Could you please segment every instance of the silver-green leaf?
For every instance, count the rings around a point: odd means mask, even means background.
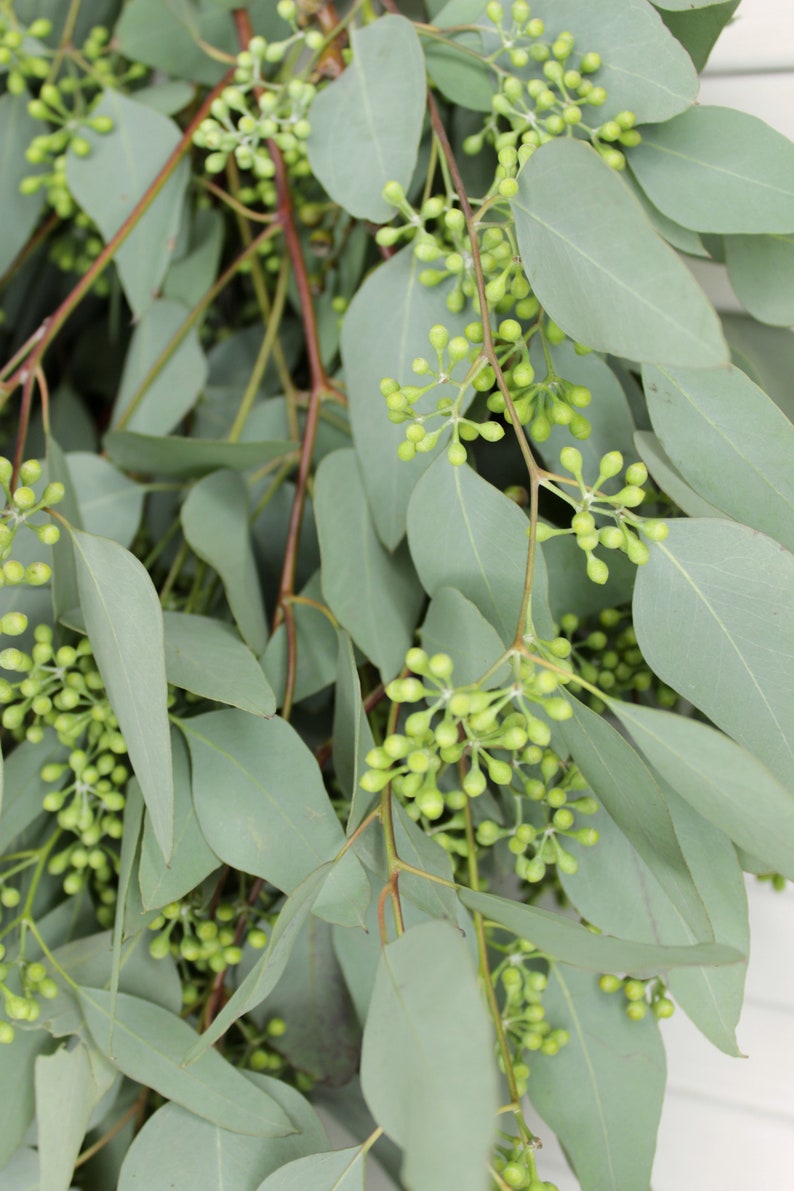
[[[142,563],[116,542],[71,528],[81,608],[92,648],[146,803],[159,847],[167,860],[173,848],[174,802],[162,611],[154,585]]]
[[[353,215],[381,224],[391,218],[394,209],[382,196],[383,185],[392,180],[407,188],[413,173],[422,130],[426,88],[424,59],[413,23],[401,16],[387,15],[357,30],[354,26],[351,36],[352,62],[338,79],[319,93],[311,108],[311,134],[307,145],[312,170],[330,196]]]
[[[519,249],[527,276],[542,305],[570,337],[592,348],[634,360],[688,367],[711,367],[727,362],[727,350],[714,309],[674,251],[657,235],[637,199],[591,147],[576,139],[560,138],[539,147],[519,175],[519,191],[512,203]]]

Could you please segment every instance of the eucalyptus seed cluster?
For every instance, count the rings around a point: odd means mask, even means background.
[[[535,885],[554,864],[571,873],[577,870],[576,858],[561,843],[568,836],[587,846],[596,843],[599,835],[593,828],[575,826],[575,814],[590,815],[598,808],[591,796],[578,797],[587,785],[576,767],[565,762],[551,748],[551,723],[569,718],[572,710],[559,687],[569,679],[566,668],[570,642],[560,637],[549,643],[536,642],[536,648],[554,659],[554,671],[518,654],[512,658],[513,680],[501,687],[485,691],[475,684],[456,688],[452,681],[453,664],[447,654],[429,655],[418,647],[409,651],[405,662],[415,676],[396,680],[387,686],[387,696],[398,704],[425,702],[426,706],[407,715],[399,732],[390,734],[366,756],[369,768],[361,779],[361,787],[374,794],[390,783],[394,794],[404,800],[409,815],[423,825],[457,863],[468,856],[465,807],[486,793],[490,782],[492,794],[482,811],[473,808],[478,846],[490,847],[505,839],[519,878]],[[511,809],[502,813],[499,801]]]
[[[594,553],[599,546],[609,550],[621,550],[634,565],[644,565],[650,557],[648,546],[640,539],[640,534],[655,542],[665,541],[669,531],[665,521],[645,518],[634,512],[646,499],[647,494],[643,486],[649,477],[644,463],[633,463],[626,468],[622,487],[611,496],[602,490],[602,484],[620,475],[624,467],[623,455],[618,451],[610,451],[601,458],[598,477],[591,486],[585,484],[582,472],[582,454],[574,447],[564,447],[560,454],[561,466],[572,475],[579,491],[576,497],[550,480],[543,481],[544,486],[558,495],[575,510],[569,528],[555,528],[541,522],[537,528],[537,541],[543,542],[555,537],[573,533],[587,560],[587,576],[593,583],[604,584],[609,576],[608,564]],[[605,518],[613,523],[599,527],[595,517]]]
[[[201,122],[193,138],[195,145],[209,152],[203,165],[210,175],[223,172],[231,155],[239,168],[252,176],[254,194],[263,205],[270,207],[276,204],[275,167],[268,145],[270,141],[280,150],[293,178],[306,178],[312,174],[306,153],[306,142],[311,130],[308,114],[316,92],[314,85],[297,77],[282,84],[269,79],[263,74],[268,65],[281,62],[293,41],[300,39],[312,41],[311,32],[296,32],[288,42],[268,43],[264,37],[253,37],[246,50],[238,55],[233,84],[225,88],[212,104],[210,116]]]
[[[621,697],[651,692],[660,706],[670,709],[674,708],[678,700],[677,693],[659,680],[647,665],[638,646],[630,611],[608,608],[600,611],[596,617],[584,621],[572,614],[563,615],[560,622],[561,632],[571,640],[577,675],[611,696]],[[596,694],[586,693],[582,696],[596,712],[602,712],[607,705]]]
[[[30,655],[11,648],[0,653],[0,666],[24,676],[15,683],[0,678],[0,703],[4,704],[2,726],[18,738],[25,738],[32,743],[42,742],[46,729],[51,728],[68,752],[66,760],[49,762],[41,769],[41,779],[52,787],[41,801],[44,810],[55,816],[59,831],[72,837],[66,846],[49,856],[47,871],[63,878],[63,892],[72,897],[89,886],[96,896],[98,921],[105,926],[111,925],[116,897],[115,881],[118,870],[118,842],[121,838],[126,786],[130,776],[125,743],[94,660],[89,641],[83,637],[76,645],[55,646],[50,625],[38,625],[34,631],[34,644]]]
[[[157,960],[172,955],[182,967],[183,1005],[189,1010],[199,1003],[216,975],[242,962],[244,944],[261,951],[267,944],[270,930],[276,916],[269,913],[276,900],[267,892],[262,892],[252,905],[242,893],[239,898],[215,901],[212,890],[202,885],[179,900],[168,903],[148,925],[153,934],[149,947],[150,954]]]
[[[76,215],[79,208],[70,191],[66,175],[66,156],[69,151],[79,157],[87,157],[92,149],[84,133],[87,128],[100,135],[113,131],[114,123],[109,115],[91,113],[105,88],[121,89],[141,80],[149,71],[142,63],[130,63],[111,48],[111,33],[105,26],[95,26],[89,33],[83,46],[69,54],[70,70],[56,81],[45,81],[27,106],[30,116],[47,125],[47,131],[35,136],[25,152],[26,159],[33,165],[47,168],[23,178],[19,188],[24,195],[44,190],[47,203],[61,219],[66,220]]]
[[[9,959],[4,944],[0,941],[0,991],[5,1019],[0,1018],[0,1043],[9,1044],[13,1042],[16,1034],[15,1026],[36,1022],[41,1015],[41,1001],[53,1000],[58,994],[58,987],[55,981],[48,976],[46,967],[39,961],[27,962],[19,955]],[[0,897],[0,904],[5,907],[16,905],[5,898],[6,889],[4,887]]]
[[[608,99],[606,90],[592,80],[602,65],[600,55],[593,51],[578,52],[573,35],[567,30],[549,39],[543,20],[532,17],[530,5],[520,0],[511,5],[508,25],[503,5],[494,0],[486,7],[486,16],[493,24],[501,46],[488,61],[507,57],[514,72],[504,68],[499,75],[499,87],[492,100],[492,112],[481,131],[466,138],[463,150],[473,156],[481,151],[485,143],[493,144],[500,158],[493,187],[503,197],[512,198],[518,191],[516,173],[538,147],[557,136],[577,134],[589,139],[610,167],[621,171],[627,162],[617,143],[630,148],[641,141],[633,112],[621,111],[608,121],[588,120],[587,109],[601,109]]]
[[[587,782],[576,765],[549,748],[541,749],[536,746],[525,754],[525,768],[518,771],[511,787],[502,793],[500,818],[487,817],[480,820],[476,829],[476,840],[481,847],[490,848],[500,844],[512,856],[516,875],[530,885],[538,885],[557,869],[572,876],[578,869],[577,858],[563,846],[567,838],[585,847],[595,846],[599,838],[598,830],[581,822],[580,815],[589,818],[597,813],[599,804],[589,791]]]
[[[497,1174],[499,1181],[491,1184],[495,1191],[504,1191],[505,1186],[516,1191],[558,1191],[557,1185],[549,1181],[544,1181],[536,1177],[534,1158],[530,1161],[525,1142],[505,1133],[501,1133],[493,1163],[494,1170]]]
[[[492,944],[506,953],[504,958],[492,972],[493,984],[502,991],[501,1013],[502,1025],[513,1054],[513,1074],[517,1081],[519,1093],[524,1096],[531,1073],[527,1058],[528,1054],[539,1052],[549,1057],[556,1055],[571,1040],[567,1030],[553,1027],[546,1017],[543,996],[548,984],[547,962],[544,956],[538,953],[532,943],[523,939],[511,939],[507,945],[500,946],[494,939]]]
[[[467,395],[477,388],[477,378],[487,365],[478,345],[482,340],[482,323],[471,323],[463,335],[450,338],[447,328],[440,324],[431,327],[428,338],[435,355],[435,367],[424,357],[415,358],[412,365],[415,375],[431,378],[422,385],[401,386],[394,378],[384,378],[379,388],[386,401],[390,422],[406,424],[405,440],[398,448],[398,456],[405,461],[413,459],[417,453],[432,451],[444,430],[451,429],[451,441],[447,449],[447,457],[453,465],[458,466],[466,462],[467,452],[463,442],[481,437],[493,443],[504,436],[504,428],[497,422],[480,422],[465,418],[463,413]],[[434,409],[427,413],[419,413],[415,407],[425,395],[438,389],[442,390]],[[465,361],[468,365],[463,376],[457,380],[452,373]],[[429,429],[428,423],[438,423]]]
[[[655,977],[644,980],[629,977],[623,978],[605,973],[599,980],[599,986],[602,991],[611,994],[622,990],[626,1002],[625,1011],[630,1020],[641,1021],[649,1011],[659,1020],[672,1017],[676,1005],[668,998],[666,987],[659,977]]]
[[[423,384],[402,384],[394,378],[384,377],[379,386],[387,406],[389,421],[405,425],[405,441],[398,446],[398,456],[405,461],[434,449],[444,431],[452,431],[446,455],[455,467],[467,462],[466,442],[481,438],[489,442],[500,441],[505,432],[501,422],[466,418],[465,409],[476,392],[488,392],[487,405],[492,412],[504,413],[507,421],[512,422],[503,394],[495,386],[495,373],[482,351],[483,323],[474,321],[466,326],[463,335],[450,337],[448,329],[440,323],[431,328],[427,338],[435,354],[435,363],[422,356],[412,361],[413,373],[425,380]],[[536,383],[524,329],[516,319],[503,319],[496,331],[497,356],[519,420],[523,424],[530,423],[530,433],[540,442],[550,435],[552,424],[565,425],[580,439],[590,435],[590,423],[579,411],[591,402],[591,390],[558,377],[549,359],[549,373]],[[432,393],[436,406],[425,409],[419,404]]]
[[[13,464],[5,457],[0,457],[0,485],[5,496],[5,506],[0,513],[0,587],[25,585],[38,586],[48,583],[51,577],[51,568],[46,562],[34,562],[26,566],[11,557],[17,534],[22,528],[32,532],[44,546],[52,546],[59,540],[60,531],[50,520],[37,520],[39,514],[63,499],[64,489],[60,483],[51,482],[38,496],[35,489],[42,477],[42,469],[38,460],[32,459],[23,462],[19,470],[18,483],[12,490]],[[1,617],[2,631],[8,635],[20,635],[27,629],[27,619],[22,613],[14,612]]]
[[[283,1018],[272,1017],[266,1023],[263,1029],[257,1030],[250,1022],[243,1019],[236,1024],[243,1030],[246,1040],[246,1046],[241,1065],[258,1072],[265,1072],[277,1078],[283,1077],[288,1065],[284,1058],[273,1046],[274,1041],[284,1036],[287,1030],[287,1025]],[[314,1081],[309,1080],[309,1087],[301,1087],[301,1090],[308,1090]]]
[[[14,13],[7,10],[0,15],[0,66],[6,70],[6,88],[10,95],[23,95],[29,83],[46,78],[50,68],[47,47],[41,44],[41,39],[48,37],[52,30],[52,22],[45,18],[37,18],[27,26],[16,18]]]

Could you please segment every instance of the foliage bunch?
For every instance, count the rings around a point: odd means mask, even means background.
[[[158,4],[151,0],[0,2],[2,417],[0,572],[0,700],[5,777],[0,819],[1,1186],[235,1188],[361,1191],[371,1150],[393,1186],[412,1191],[550,1191],[541,1139],[556,1133],[583,1191],[647,1191],[665,1084],[661,1023],[677,1006],[722,1051],[734,1055],[748,945],[745,872],[782,884],[794,875],[791,664],[794,584],[790,396],[794,147],[756,118],[696,104],[697,73],[737,3],[447,0]],[[748,316],[719,318],[680,256],[723,261]],[[347,1128],[351,1146],[332,1149],[317,1109]]]

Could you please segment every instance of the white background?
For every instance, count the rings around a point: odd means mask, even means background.
[[[752,946],[745,1007],[737,1035],[747,1059],[731,1059],[709,1045],[680,1011],[662,1027],[668,1055],[668,1092],[660,1129],[652,1191],[787,1191],[794,1186],[794,888],[780,895],[749,877]],[[700,102],[735,107],[759,116],[794,140],[794,0],[744,0],[715,49],[702,82]],[[539,1162],[542,1177],[555,1180],[561,1191],[579,1191],[579,1184],[571,1174],[555,1142],[541,1121],[530,1119],[531,1127],[546,1140]],[[739,309],[722,270],[714,265],[697,270],[699,279],[721,309]],[[391,1187],[371,1169],[367,1191]]]

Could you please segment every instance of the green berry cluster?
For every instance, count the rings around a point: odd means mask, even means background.
[[[626,1001],[625,1011],[630,1020],[639,1021],[643,1019],[649,1010],[659,1020],[671,1017],[675,1009],[674,1003],[666,995],[666,985],[658,978],[643,980],[632,978],[622,978],[606,973],[599,980],[599,986],[602,991],[610,994],[622,990]]]
[[[64,494],[63,486],[56,482],[48,483],[39,496],[34,488],[42,478],[42,469],[38,460],[33,459],[22,462],[17,479],[22,482],[11,487],[14,477],[13,465],[9,459],[0,456],[0,485],[7,501],[0,514],[0,587],[21,585],[40,586],[49,582],[52,568],[45,562],[35,562],[26,566],[11,557],[17,533],[22,527],[33,533],[43,545],[52,546],[59,540],[60,530],[50,521],[33,520],[62,499]],[[3,632],[9,635],[20,635],[27,629],[27,618],[21,613],[6,613],[0,622]]]
[[[428,655],[423,649],[409,649],[405,663],[414,676],[395,680],[386,687],[387,697],[399,705],[425,701],[427,706],[406,716],[402,733],[393,733],[367,755],[368,768],[361,780],[361,787],[369,792],[381,791],[390,781],[396,794],[414,801],[422,815],[431,820],[440,818],[446,805],[453,810],[462,809],[467,799],[484,794],[489,779],[498,786],[510,786],[521,764],[535,764],[535,753],[526,759],[527,749],[547,747],[552,737],[549,722],[570,719],[571,707],[559,692],[561,676],[520,655],[514,658],[515,678],[507,687],[483,691],[475,684],[455,688],[452,682],[453,662],[447,654]],[[442,794],[436,778],[448,765],[460,766],[460,788]],[[556,657],[562,669],[571,645],[567,640],[560,638],[547,644],[550,652],[561,651]]]
[[[547,1056],[554,1056],[570,1041],[568,1030],[554,1028],[546,1018],[543,996],[548,984],[547,965],[538,953],[531,942],[521,939],[513,939],[503,948],[507,954],[492,973],[494,983],[502,989],[502,1025],[516,1059],[513,1065],[513,1072],[518,1081],[520,1094],[525,1094],[530,1073],[528,1065],[520,1060],[528,1053],[539,1052]]]
[[[48,37],[52,30],[52,22],[45,18],[37,18],[26,28],[12,12],[7,11],[0,16],[0,66],[6,70],[6,88],[10,95],[24,95],[29,81],[38,81],[47,77],[50,67],[47,48],[41,44],[41,39]]]
[[[58,994],[58,985],[48,974],[45,965],[37,961],[27,963],[18,955],[11,961],[7,961],[5,946],[0,942],[0,992],[3,998],[3,1008],[6,1020],[0,1019],[0,1044],[11,1044],[15,1037],[15,1024],[32,1023],[37,1021],[41,1013],[41,1000],[53,1000]],[[9,980],[13,973],[20,992],[9,986]],[[5,907],[10,903],[0,894],[0,901]]]
[[[104,927],[112,924],[115,888],[126,786],[130,776],[125,743],[86,638],[74,645],[55,646],[52,629],[47,625],[36,626],[31,655],[11,648],[0,653],[0,666],[25,676],[15,683],[0,679],[0,703],[4,704],[1,725],[15,736],[38,744],[48,727],[53,729],[62,745],[69,749],[67,761],[46,763],[41,772],[41,779],[53,788],[43,797],[43,810],[55,815],[59,830],[75,837],[67,846],[49,856],[47,871],[63,878],[63,891],[71,897],[90,885],[97,897],[97,918]]]
[[[562,615],[560,625],[561,631],[571,640],[577,675],[612,696],[623,696],[627,694],[652,692],[660,706],[670,709],[674,708],[678,700],[677,693],[657,678],[647,665],[639,648],[629,611],[607,607],[592,620],[583,622],[573,614]],[[590,706],[597,712],[605,711],[606,703],[596,695],[589,693],[585,696]]]
[[[514,1143],[509,1147],[502,1146],[502,1153],[493,1161],[499,1182],[491,1185],[500,1191],[507,1187],[511,1191],[558,1191],[557,1185],[549,1181],[545,1181],[535,1178],[527,1162],[525,1149],[521,1143]]]
[[[589,437],[592,425],[582,412],[592,402],[592,392],[585,386],[568,381],[557,373],[548,350],[548,344],[559,344],[566,338],[565,333],[546,315],[540,311],[535,298],[518,304],[525,319],[539,316],[529,328],[523,327],[515,318],[504,319],[496,329],[500,348],[498,356],[505,383],[510,393],[518,422],[527,427],[533,439],[539,443],[546,442],[555,426],[565,426],[574,438],[583,440]],[[543,348],[546,367],[546,375],[538,381],[529,354],[529,342],[536,334]],[[494,387],[487,399],[487,406],[492,412],[501,413],[510,425],[513,419],[501,390]],[[590,349],[576,344],[577,355],[587,354]]]
[[[634,565],[644,565],[650,557],[649,549],[640,537],[640,533],[652,541],[661,543],[669,534],[666,522],[642,517],[634,512],[646,499],[647,494],[643,487],[648,478],[647,468],[641,463],[633,463],[626,468],[622,487],[611,496],[602,490],[602,485],[620,474],[624,467],[623,455],[618,451],[607,452],[601,459],[598,477],[591,486],[585,484],[582,473],[582,454],[574,447],[564,447],[560,454],[561,466],[572,475],[579,491],[575,498],[550,480],[544,481],[544,486],[558,495],[575,510],[569,528],[556,528],[541,522],[537,528],[537,541],[542,542],[561,535],[574,534],[577,544],[587,557],[587,578],[598,584],[605,584],[609,575],[608,565],[594,553],[599,546],[609,550],[620,549]],[[595,516],[607,518],[613,523],[598,528]]]
[[[245,51],[238,55],[233,84],[225,88],[211,106],[211,115],[201,122],[194,136],[194,144],[209,152],[204,164],[208,173],[215,174],[224,170],[231,154],[240,169],[252,175],[254,196],[267,208],[276,203],[275,166],[267,142],[275,144],[281,152],[293,178],[308,178],[312,172],[306,155],[306,142],[311,130],[308,113],[316,92],[314,85],[299,78],[291,78],[287,83],[278,83],[264,78],[263,69],[269,64],[280,62],[294,39],[306,39],[311,35],[297,32],[288,42],[269,43],[262,37],[253,38]]]
[[[25,153],[27,160],[34,166],[46,166],[45,170],[25,177],[20,184],[21,193],[32,194],[43,188],[48,204],[62,220],[70,219],[80,210],[69,189],[66,173],[66,154],[70,151],[79,157],[86,157],[92,149],[84,134],[86,127],[99,134],[107,134],[113,130],[113,119],[107,115],[92,115],[92,111],[105,88],[121,89],[142,79],[148,74],[148,68],[140,63],[130,63],[111,48],[111,33],[105,26],[94,26],[81,48],[67,51],[69,68],[57,81],[47,80],[27,105],[30,116],[48,125],[48,131],[33,138]]]
[[[214,906],[204,889],[200,887],[183,899],[167,904],[148,925],[154,936],[149,945],[150,954],[155,958],[164,958],[169,954],[190,964],[190,980],[185,986],[187,1003],[191,1004],[200,997],[200,991],[193,981],[196,974],[219,973],[241,962],[243,942],[258,950],[266,946],[269,937],[258,921],[262,911],[262,905],[250,906],[245,902],[223,901]],[[238,940],[237,925],[241,920],[251,922],[244,936]]]
[[[272,1043],[286,1034],[287,1024],[282,1018],[274,1017],[268,1020],[262,1030],[255,1030],[248,1021],[238,1022],[246,1036],[246,1050],[242,1060],[243,1065],[254,1071],[267,1073],[277,1078],[283,1076],[286,1068],[285,1058],[273,1048]]]
[[[554,425],[566,426],[574,438],[587,439],[592,427],[582,411],[592,402],[590,389],[562,378],[556,371],[548,348],[566,340],[566,334],[541,308],[524,273],[509,215],[503,223],[484,227],[478,242],[487,306],[499,319],[494,328],[495,355],[519,419],[538,443],[548,440]],[[419,281],[427,287],[453,281],[445,302],[452,313],[460,313],[469,301],[477,318],[465,328],[465,336],[454,337],[451,350],[458,353],[454,363],[467,358],[466,386],[486,394],[489,411],[503,414],[508,424],[513,420],[493,369],[482,356],[483,329],[471,245],[463,213],[440,195],[427,199],[417,211],[410,205],[400,184],[391,181],[384,189],[384,197],[398,208],[405,221],[402,226],[382,226],[375,236],[381,244],[393,245],[403,238],[412,238],[414,254],[423,262],[434,265],[421,271]],[[419,434],[424,424],[409,407],[437,384],[449,380],[449,369],[439,357],[437,374],[433,372],[427,360],[420,358],[413,365],[419,375],[436,377],[434,384],[401,386],[398,381],[386,377],[381,386],[392,422],[412,421],[406,438],[421,450],[431,450],[437,438]],[[537,379],[529,348],[534,337],[540,343],[546,367],[545,377]],[[461,401],[444,396],[432,415],[460,416]],[[430,344],[438,352],[435,339],[448,335],[442,325],[431,329]],[[460,437],[484,436],[474,425]],[[454,453],[461,463],[465,458],[457,438]],[[576,354],[588,354],[589,347],[575,343]],[[400,452],[404,459],[413,455],[405,444]],[[501,433],[492,428],[488,433],[499,439]],[[469,340],[469,351],[464,353],[464,339]]]
[[[569,678],[565,671],[570,642],[559,637],[550,643],[536,643],[539,652],[547,653],[562,676],[520,655],[512,658],[513,681],[498,689],[484,690],[475,685],[456,687],[452,684],[452,662],[446,654],[429,655],[418,647],[409,651],[406,664],[418,676],[395,680],[387,689],[388,697],[398,704],[425,701],[429,706],[405,716],[400,732],[390,734],[366,756],[369,769],[362,775],[361,787],[374,794],[390,783],[395,794],[405,801],[409,816],[420,821],[457,864],[469,855],[465,809],[469,800],[480,798],[488,788],[510,808],[503,813],[491,797],[475,815],[477,845],[487,849],[505,840],[519,878],[533,885],[542,881],[553,864],[572,874],[577,869],[577,859],[562,846],[566,836],[586,846],[596,844],[599,833],[591,827],[576,827],[576,815],[591,815],[599,808],[592,796],[580,794],[587,786],[580,772],[551,749],[551,723],[569,718],[572,710],[558,688]]]
[[[578,860],[562,846],[565,839],[571,839],[586,847],[595,845],[600,837],[596,828],[577,823],[577,816],[589,817],[597,813],[599,804],[588,791],[587,783],[576,764],[565,760],[551,748],[542,750],[536,746],[530,753],[526,763],[535,768],[523,773],[510,789],[512,800],[503,799],[502,822],[490,817],[481,819],[476,828],[476,841],[482,847],[492,847],[503,842],[513,859],[516,875],[531,885],[539,885],[555,867],[570,876],[578,870]]]
[[[510,9],[510,24],[506,24],[504,6],[496,1],[488,4],[485,14],[495,27],[501,45],[487,60],[494,63],[506,56],[515,73],[503,68],[499,75],[499,87],[492,100],[492,111],[482,130],[465,139],[463,150],[472,156],[478,154],[486,143],[493,144],[499,156],[494,185],[495,192],[510,199],[519,191],[515,173],[539,146],[560,135],[578,135],[588,138],[610,167],[621,171],[626,165],[625,155],[615,146],[634,147],[641,139],[633,112],[620,111],[611,120],[588,123],[587,108],[601,109],[608,99],[606,90],[592,80],[602,65],[600,55],[593,51],[575,52],[575,39],[568,30],[548,39],[543,21],[532,17],[529,4],[519,0]],[[510,150],[511,156],[503,159],[502,151]]]
[[[431,327],[428,338],[435,353],[435,369],[425,357],[415,358],[412,365],[415,375],[431,378],[423,385],[401,386],[394,378],[384,378],[379,388],[386,401],[390,422],[406,424],[405,440],[398,448],[398,456],[405,461],[413,459],[417,453],[432,451],[444,430],[451,429],[451,440],[446,455],[453,465],[458,466],[466,462],[467,453],[463,442],[481,437],[493,443],[504,436],[504,430],[500,423],[475,421],[464,417],[465,397],[477,388],[477,378],[487,365],[478,347],[482,340],[482,324],[472,322],[464,335],[450,338],[447,328],[440,324]],[[454,390],[452,397],[444,392],[437,399],[435,409],[428,413],[418,413],[414,407],[419,400],[439,387]],[[462,379],[453,378],[453,373],[464,360],[469,365]],[[432,429],[427,429],[426,422],[444,419]]]

